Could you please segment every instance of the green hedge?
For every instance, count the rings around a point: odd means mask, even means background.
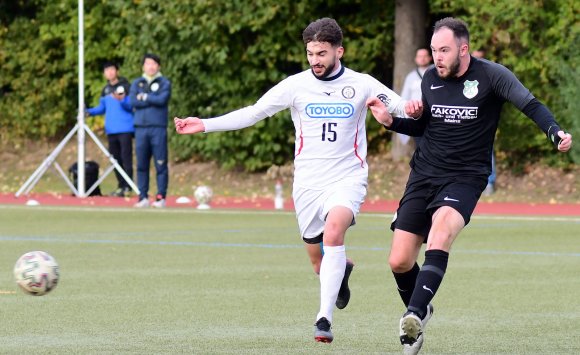
[[[112,57],[120,62],[122,75],[132,79],[140,75],[142,54],[148,51],[156,52],[162,57],[162,72],[173,81],[173,95],[170,107],[171,116],[216,116],[253,103],[268,89],[285,77],[303,70],[307,65],[301,34],[305,26],[314,19],[326,16],[337,18],[345,33],[345,64],[354,70],[370,73],[389,85],[392,77],[394,2],[376,0],[358,1],[322,0],[282,2],[276,0],[180,1],[142,0],[122,1],[86,0],[85,5],[85,77],[87,106],[96,105],[103,83],[101,64]],[[77,1],[37,1],[0,3],[0,138],[6,141],[22,137],[59,139],[75,124],[77,105]],[[509,66],[540,100],[548,104],[564,127],[579,128],[570,108],[577,104],[576,93],[577,57],[569,51],[577,42],[579,27],[573,1],[506,1],[502,6],[484,3],[473,5],[471,1],[435,1],[430,2],[432,19],[447,13],[459,14],[470,24],[474,46],[486,48],[490,58]],[[288,112],[284,112],[242,131],[193,136],[177,136],[171,129],[170,142],[173,158],[184,159],[195,156],[231,167],[240,166],[248,170],[257,170],[292,160],[294,131]],[[553,156],[546,140],[530,121],[514,110],[506,109],[500,128],[496,147],[513,161],[534,160]],[[370,149],[378,149],[388,143],[389,134],[369,119]]]

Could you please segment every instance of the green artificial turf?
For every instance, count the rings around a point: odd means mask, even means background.
[[[404,310],[387,264],[387,257],[392,234],[387,228],[392,216],[363,213],[346,237],[347,253],[356,263],[350,282],[352,297],[347,309],[335,311],[333,329],[335,340],[332,344],[314,343],[313,327],[319,304],[319,286],[299,237],[294,214],[289,213],[238,211],[199,211],[188,209],[151,210],[0,206],[0,353],[87,354],[378,354],[401,354],[397,328],[399,319]],[[580,218],[475,217],[453,246],[445,279],[434,300],[435,313],[427,328],[423,353],[428,354],[566,354],[580,353]],[[48,295],[40,297],[28,296],[17,289],[12,276],[13,265],[21,254],[32,250],[46,250],[59,261],[61,277],[59,286]]]

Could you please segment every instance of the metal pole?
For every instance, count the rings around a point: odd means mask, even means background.
[[[84,86],[84,4],[83,0],[79,0],[78,3],[78,117],[77,119],[79,128],[77,133],[78,135],[78,154],[77,167],[78,197],[82,198],[86,197],[85,190],[85,131],[84,129],[85,125],[84,119],[85,117]]]
[[[141,193],[138,188],[132,180],[118,163],[117,161],[104,146],[100,141],[96,135],[86,126],[85,127],[86,133],[92,138],[94,142],[103,153],[107,157],[111,163],[113,168],[117,170],[119,173],[133,190],[137,194]],[[101,178],[97,181],[99,183],[111,172],[109,171],[103,174]],[[90,191],[86,194],[90,194]],[[98,186],[97,183],[94,184]]]
[[[75,125],[74,127],[52,152],[49,155],[29,178],[21,187],[16,193],[15,196],[18,197],[22,194],[28,194],[46,171],[55,160],[58,155],[63,150],[65,146],[76,132],[78,131],[78,125]],[[74,190],[76,196],[78,191]]]
[[[77,123],[75,126],[43,162],[15,194],[16,198],[23,194],[28,194],[40,179],[49,167],[54,164],[56,170],[63,178],[68,186],[77,197],[85,198],[96,188],[113,169],[116,169],[127,182],[132,189],[138,194],[139,190],[130,177],[126,174],[122,168],[114,158],[102,144],[97,137],[88,127],[85,123],[84,108],[85,110],[84,95],[84,19],[83,0],[78,0],[78,20],[79,24],[78,29],[79,42],[78,73],[78,90],[79,94],[78,99],[78,110]],[[107,169],[104,175],[87,191],[85,177],[85,133],[88,133],[112,164],[113,168]],[[78,143],[77,180],[78,189],[74,188],[74,183],[70,182],[65,172],[56,161],[58,155],[75,133],[77,133]]]

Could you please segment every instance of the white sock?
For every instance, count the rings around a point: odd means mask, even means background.
[[[320,310],[317,316],[317,320],[323,317],[327,318],[328,321],[332,323],[332,316],[339,290],[344,276],[346,264],[346,260],[345,245],[339,246],[323,246],[324,251],[324,255],[321,263],[320,272],[321,298]]]

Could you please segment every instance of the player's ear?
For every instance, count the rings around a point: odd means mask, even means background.
[[[341,59],[344,53],[344,48],[342,46],[338,46],[340,47],[337,47],[337,53],[336,51],[338,59]]]
[[[462,43],[460,46],[460,56],[470,55],[469,54],[469,45],[466,43]]]

